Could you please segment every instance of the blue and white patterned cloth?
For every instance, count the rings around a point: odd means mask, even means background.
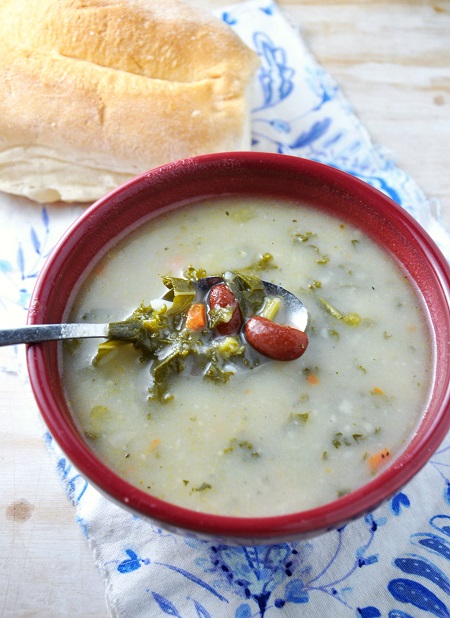
[[[371,514],[339,530],[308,541],[257,547],[235,547],[184,538],[164,531],[125,512],[99,495],[61,453],[49,434],[44,436],[76,510],[76,517],[86,536],[104,579],[108,606],[112,616],[136,618],[172,615],[181,618],[325,617],[450,618],[450,441],[449,437],[421,473],[390,501]],[[348,171],[384,191],[410,212],[432,235],[446,255],[450,257],[450,241],[427,200],[413,180],[373,144],[332,78],[315,62],[296,31],[271,0],[253,0],[219,12],[223,19],[261,56],[261,68],[257,78],[253,116],[253,146],[255,150],[287,153],[317,160]],[[82,209],[75,206],[42,208],[15,197],[0,196],[0,209],[8,225],[0,230],[0,319],[3,327],[24,323],[28,300],[37,275],[53,244]],[[0,369],[21,372],[23,363],[19,350],[3,349],[0,355]]]

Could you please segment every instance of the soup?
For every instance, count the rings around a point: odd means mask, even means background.
[[[212,274],[256,267],[261,278],[281,285],[302,299],[310,314],[306,331],[310,342],[304,354],[292,361],[272,361],[238,372],[222,384],[181,371],[170,383],[171,398],[164,402],[148,396],[152,381],[149,365],[132,345],[121,345],[97,364],[98,340],[84,340],[64,348],[62,368],[67,398],[77,424],[98,457],[134,485],[162,499],[198,511],[244,517],[285,514],[325,504],[365,484],[398,456],[418,425],[429,395],[433,374],[432,335],[423,303],[410,281],[394,260],[351,224],[305,206],[266,199],[223,198],[191,205],[158,216],[121,240],[96,264],[74,300],[69,320],[107,322],[126,319],[142,302],[147,304],[165,292],[160,275],[178,276],[189,266]]]

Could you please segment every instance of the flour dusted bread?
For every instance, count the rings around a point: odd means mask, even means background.
[[[248,113],[248,87],[258,63],[256,54],[243,44],[228,26],[194,4],[180,0],[0,0],[0,190],[42,202],[67,201],[91,202],[119,184],[141,172],[172,160],[203,153],[244,149],[249,146]]]

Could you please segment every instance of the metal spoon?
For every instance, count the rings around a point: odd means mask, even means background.
[[[55,340],[86,338],[98,338],[109,339],[110,324],[82,323],[66,323],[64,324],[47,324],[31,325],[19,328],[7,329],[0,330],[0,346],[4,346],[20,344],[29,344]],[[300,299],[290,292],[279,286],[263,280],[266,295],[274,297],[280,297],[283,302],[285,323],[298,329],[304,331],[307,325],[308,315],[307,311]],[[207,277],[192,283],[199,292],[204,294],[213,286],[224,281],[221,277]],[[170,291],[160,298],[167,301]]]

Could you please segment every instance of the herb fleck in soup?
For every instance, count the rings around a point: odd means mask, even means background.
[[[171,384],[173,398],[167,404],[148,399],[149,367],[132,345],[123,345],[94,367],[98,341],[84,340],[64,351],[63,371],[67,397],[76,421],[97,455],[132,484],[170,502],[201,511],[236,516],[265,516],[289,513],[322,505],[363,485],[400,454],[419,423],[429,396],[433,367],[431,330],[420,296],[396,262],[353,225],[307,207],[277,201],[233,198],[203,202],[160,215],[119,242],[95,267],[75,299],[69,319],[104,322],[123,320],[143,302],[148,303],[165,292],[160,275],[178,276],[189,264],[212,273],[239,270],[257,262],[261,278],[279,284],[301,298],[309,311],[308,348],[301,358],[289,362],[273,361],[234,376],[223,385],[182,373]]]

